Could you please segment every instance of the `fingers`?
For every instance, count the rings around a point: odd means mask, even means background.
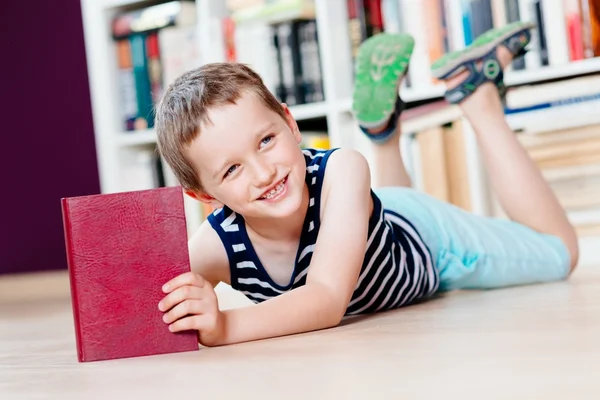
[[[188,285],[200,287],[201,288],[210,284],[202,276],[196,273],[192,272],[187,272],[176,277],[164,284],[162,288],[163,292],[168,293],[173,291],[182,286]]]
[[[205,285],[204,287],[190,286],[182,286],[170,293],[161,300],[158,305],[159,310],[163,312],[169,310],[178,304],[183,302],[186,300],[193,300],[212,299],[216,296],[211,286]]]
[[[160,311],[165,312],[163,316],[163,321],[169,325],[169,329],[173,332],[194,329],[201,331],[207,329],[215,329],[218,312],[218,307],[216,295],[211,284],[198,274],[189,272],[172,279],[163,286],[163,291],[168,294],[159,302],[158,307]]]
[[[174,307],[167,313],[164,314],[163,319],[164,322],[169,324],[177,320],[189,315],[204,314],[210,312],[214,307],[211,301],[199,300],[185,300]]]
[[[209,332],[214,331],[217,325],[217,318],[216,314],[209,313],[209,314],[192,315],[178,320],[169,325],[169,331],[174,332],[189,330],[197,330],[201,332]]]

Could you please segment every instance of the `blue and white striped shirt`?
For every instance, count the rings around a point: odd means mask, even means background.
[[[362,314],[391,309],[410,304],[416,300],[430,296],[437,290],[439,283],[439,276],[433,265],[429,250],[412,224],[397,213],[383,208],[380,199],[371,191],[374,204],[374,209],[369,221],[367,247],[360,275],[351,300],[346,311],[346,315]],[[320,225],[320,213],[321,193],[327,160],[334,150],[327,151],[311,149],[303,150],[307,166],[306,183],[309,189],[309,204],[296,257],[296,263],[289,283],[283,287],[272,280],[261,263],[248,236],[243,217],[226,207],[217,210],[208,216],[208,221],[218,234],[226,249],[230,265],[231,286],[256,303],[266,300],[305,284]]]

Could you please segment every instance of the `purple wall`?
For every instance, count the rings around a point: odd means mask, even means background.
[[[99,180],[97,167],[81,13],[79,0],[31,0],[4,2],[2,6],[2,26],[0,30],[0,72],[3,104],[0,108],[1,120],[0,191],[0,273],[27,272],[37,270],[66,269],[60,198],[99,193]]]

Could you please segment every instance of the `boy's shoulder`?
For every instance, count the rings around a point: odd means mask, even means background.
[[[307,167],[308,173],[317,168],[321,170],[323,180],[327,179],[329,175],[340,173],[344,173],[346,171],[352,170],[357,164],[368,167],[367,161],[363,154],[356,150],[345,148],[334,148],[325,150],[319,149],[308,148],[303,150],[303,152],[307,161]],[[333,171],[328,174],[326,174],[324,170]]]

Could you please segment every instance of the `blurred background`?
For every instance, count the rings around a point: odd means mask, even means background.
[[[47,1],[33,0],[26,2],[11,2],[3,7],[2,73],[4,88],[8,88],[2,113],[2,129],[6,150],[0,162],[6,174],[0,199],[3,212],[0,247],[0,272],[4,277],[51,270],[65,277],[66,265],[60,198],[178,185],[168,167],[157,154],[153,124],[153,106],[170,82],[187,70],[212,61],[235,61],[247,63],[260,73],[271,91],[290,106],[304,136],[303,146],[325,148],[342,146],[356,148],[370,158],[369,145],[357,130],[350,110],[354,59],[359,43],[379,32],[408,32],[414,36],[416,45],[409,73],[400,90],[409,110],[403,114],[402,151],[416,187],[474,213],[505,218],[490,190],[470,126],[457,108],[443,101],[444,88],[429,73],[431,63],[445,53],[468,46],[480,33],[516,20],[534,21],[537,26],[525,57],[514,62],[504,76],[508,90],[505,111],[510,126],[535,160],[576,226],[582,243],[582,263],[600,263],[600,125],[600,0],[236,0],[158,1],[118,0]],[[195,230],[209,211],[193,200],[185,198],[188,234]]]

